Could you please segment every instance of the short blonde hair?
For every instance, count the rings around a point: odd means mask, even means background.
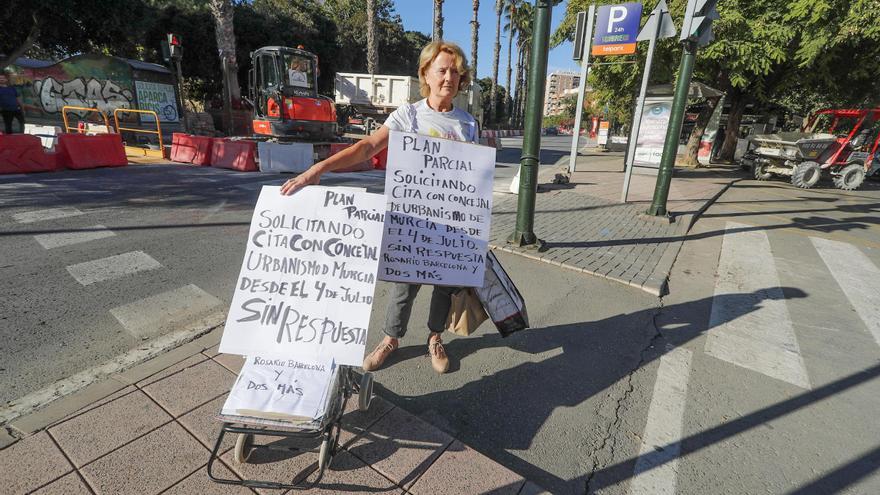
[[[464,52],[457,44],[443,40],[439,40],[430,43],[423,48],[419,57],[419,76],[420,92],[421,96],[426,97],[430,96],[430,89],[425,80],[425,74],[429,67],[441,52],[445,52],[451,54],[454,58],[457,69],[460,75],[459,90],[463,90],[469,86],[471,79],[470,72]]]

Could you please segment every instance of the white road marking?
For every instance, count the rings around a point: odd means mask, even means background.
[[[35,235],[36,241],[42,245],[46,250],[60,247],[82,243],[94,240],[115,236],[115,233],[109,230],[103,225],[96,225],[87,228],[88,230],[73,232],[66,232]]]
[[[661,357],[640,450],[629,491],[633,495],[658,495],[675,493],[677,478],[677,460],[680,453],[680,443],[682,436],[682,424],[685,408],[692,354],[688,349],[674,348]]]
[[[728,221],[719,262],[709,328],[705,348],[707,354],[722,360],[807,389],[810,384],[780,284],[768,238],[764,231],[730,232],[750,226]]]
[[[11,190],[33,188],[46,188],[45,184],[37,183],[16,183],[6,183],[0,184],[0,190]],[[10,179],[27,178],[26,174],[17,174],[13,175],[4,175],[2,179]]]
[[[61,207],[18,213],[12,215],[13,220],[19,223],[31,223],[41,221],[51,220],[81,215],[84,213],[76,208],[70,207]]]
[[[111,309],[110,313],[135,337],[144,338],[161,334],[165,330],[201,316],[220,305],[221,301],[195,285],[191,284],[180,288],[165,292],[131,303]]]
[[[880,270],[863,252],[853,245],[843,242],[811,237],[810,240],[861,319],[872,334],[876,342],[880,345],[880,306],[877,302],[877,298],[880,293]]]
[[[135,251],[68,266],[67,269],[78,282],[84,286],[95,283],[114,279],[140,272],[161,268],[161,264],[147,254],[140,251]]]

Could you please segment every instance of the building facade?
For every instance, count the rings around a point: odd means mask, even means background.
[[[562,112],[564,108],[563,101],[567,95],[576,94],[580,81],[580,75],[572,71],[555,71],[549,74],[545,91],[544,106],[544,115],[549,116],[558,114]]]

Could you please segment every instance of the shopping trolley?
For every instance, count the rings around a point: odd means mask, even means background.
[[[365,373],[359,378],[350,366],[340,366],[331,381],[324,413],[321,417],[299,422],[286,422],[243,416],[221,414],[216,417],[223,423],[207,464],[207,472],[210,479],[218,483],[239,485],[252,488],[297,489],[310,489],[319,483],[326,469],[330,464],[339,447],[338,443],[341,430],[341,421],[348,400],[354,393],[358,393],[358,408],[363,411],[369,408],[372,395],[373,377],[371,373]],[[246,463],[252,452],[257,449],[278,450],[292,452],[317,452],[317,460],[292,477],[292,483],[243,479],[226,479],[215,476],[212,470],[214,461],[219,457],[222,443],[226,434],[237,435],[233,455],[235,463]],[[292,440],[294,444],[255,444],[255,436],[274,436]]]

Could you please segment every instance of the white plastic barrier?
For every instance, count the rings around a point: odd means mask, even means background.
[[[259,142],[258,147],[259,163],[260,171],[265,172],[303,172],[309,168],[314,162],[314,146],[310,143],[284,143],[286,144],[263,142]]]
[[[62,133],[61,127],[53,126],[29,124],[25,124],[24,133],[37,136],[40,138],[43,147],[48,149],[53,150],[57,139],[58,134]]]

